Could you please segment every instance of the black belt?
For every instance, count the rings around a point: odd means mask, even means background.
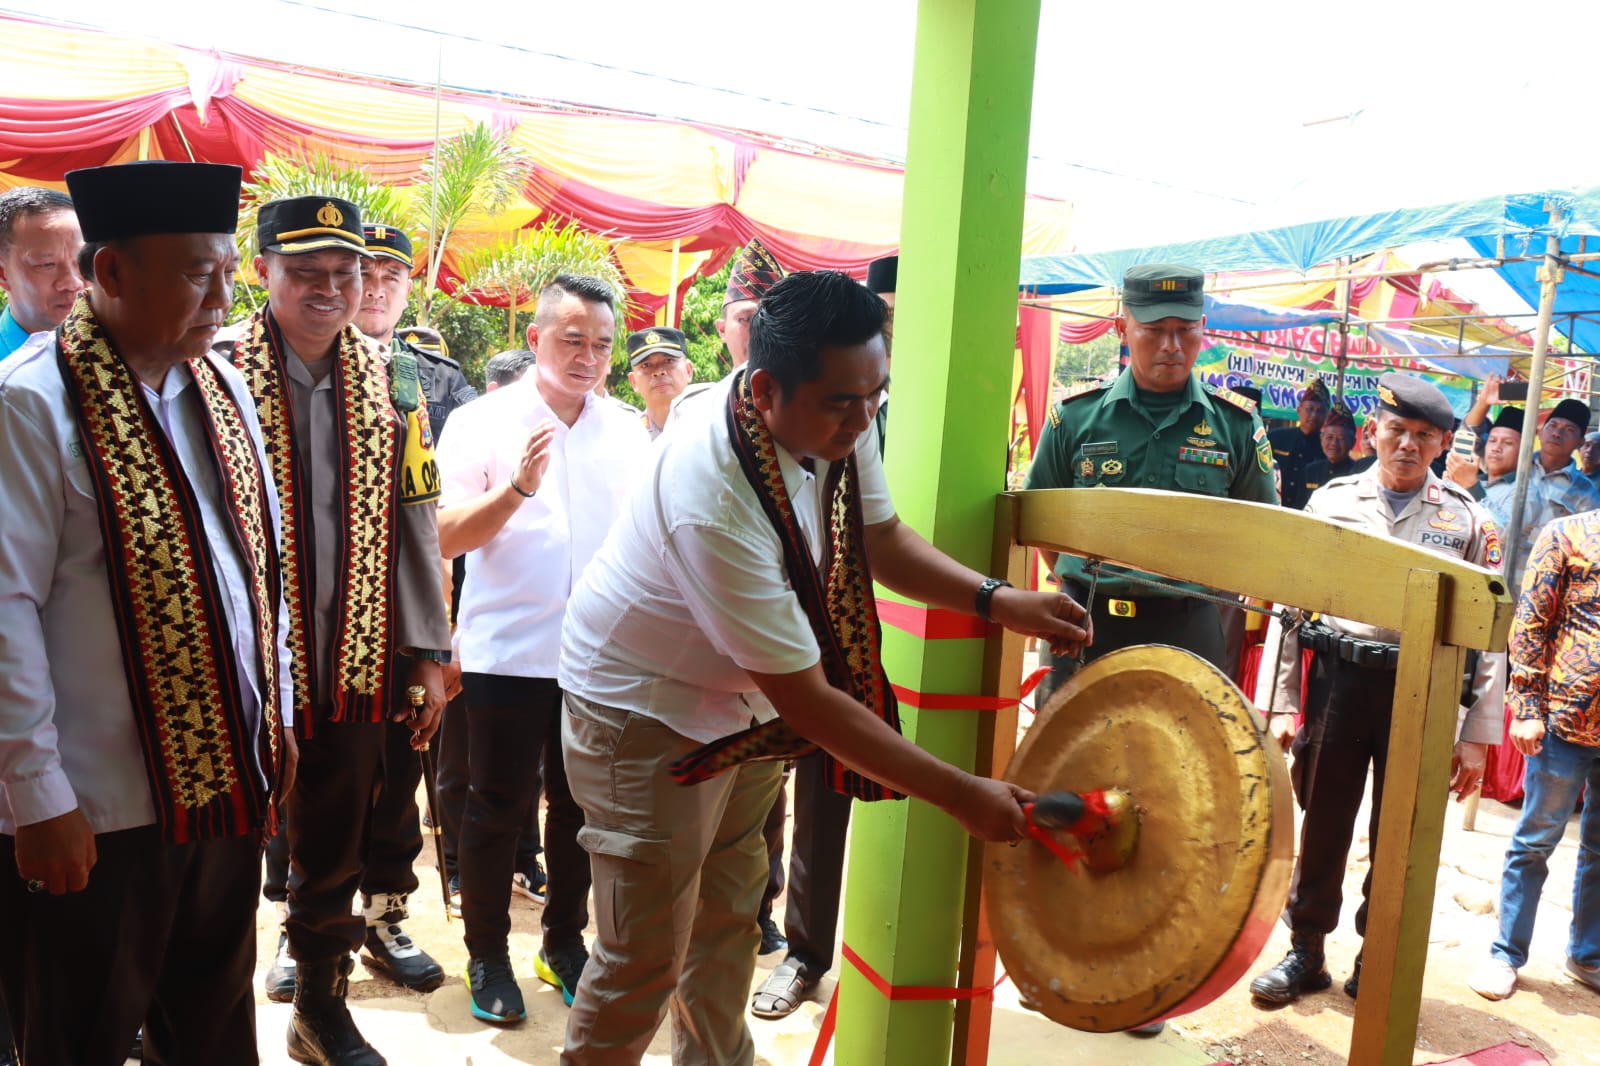
[[[1331,654],[1341,661],[1368,668],[1381,669],[1394,669],[1399,661],[1399,645],[1390,643],[1360,639],[1336,632],[1321,622],[1312,621],[1303,625],[1298,633],[1301,646],[1319,653]]]

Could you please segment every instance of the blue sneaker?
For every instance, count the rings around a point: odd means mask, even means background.
[[[543,981],[559,989],[565,1004],[571,1007],[584,968],[588,960],[588,952],[582,943],[563,948],[540,948],[534,959],[535,974]]]
[[[508,1024],[522,1020],[526,1013],[523,999],[508,958],[502,957],[493,959],[469,959],[465,975],[470,997],[470,1012],[481,1020],[496,1024]]]

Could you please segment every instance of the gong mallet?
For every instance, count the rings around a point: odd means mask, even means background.
[[[1060,832],[1075,837],[1081,847],[1081,860],[1088,869],[1100,873],[1121,869],[1131,860],[1138,842],[1141,813],[1126,790],[1119,787],[1082,793],[1059,791],[1040,794],[1033,803],[1024,806],[1030,827],[1047,833]]]
[[[441,825],[437,812],[437,791],[435,761],[430,746],[425,742],[418,752],[424,782],[430,830],[433,837],[436,860],[441,886],[442,897],[447,925],[451,919],[450,894]],[[407,687],[406,693],[411,706],[413,719],[419,714],[426,701],[426,688],[420,684]]]

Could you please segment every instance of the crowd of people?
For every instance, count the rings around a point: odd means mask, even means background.
[[[1060,591],[1023,591],[948,559],[897,519],[883,472],[896,260],[874,263],[865,284],[831,271],[787,273],[758,241],[740,252],[717,325],[734,367],[720,382],[694,382],[684,333],[663,325],[631,332],[621,344],[642,411],[605,395],[620,312],[608,283],[565,273],[542,287],[525,347],[492,358],[481,397],[433,330],[400,326],[415,267],[410,236],[335,196],[302,196],[259,205],[255,269],[268,301],[245,321],[225,328],[236,268],[240,169],[204,163],[135,163],[70,172],[64,193],[22,187],[0,198],[0,471],[8,484],[0,547],[0,897],[11,913],[0,937],[0,1062],[119,1064],[136,1040],[148,1062],[253,1063],[256,893],[277,905],[281,929],[263,992],[293,1006],[286,1047],[296,1062],[373,1066],[386,1062],[345,1004],[356,955],[381,977],[423,992],[444,983],[444,968],[405,930],[423,837],[418,784],[437,753],[435,809],[447,896],[463,919],[471,1013],[491,1025],[516,1024],[527,1012],[516,976],[529,968],[570,1006],[563,1064],[636,1063],[670,1012],[675,1063],[750,1063],[755,1053],[748,1020],[792,1013],[832,966],[851,801],[923,797],[983,841],[1025,836],[1024,790],[964,773],[904,740],[880,656],[872,580],[934,607],[967,612],[1044,640],[1057,684],[1086,661],[1132,644],[1169,643],[1236,671],[1238,618],[1206,590],[1064,556],[1048,559]],[[1205,336],[1202,271],[1159,263],[1129,269],[1116,325],[1128,362],[1115,378],[1074,387],[1050,412],[1026,487],[1145,486],[1287,506],[1508,573],[1521,595],[1510,652],[1473,660],[1450,788],[1470,793],[1504,732],[1529,759],[1527,802],[1505,863],[1499,935],[1471,986],[1491,999],[1510,995],[1526,955],[1547,861],[1585,784],[1599,783],[1600,584],[1588,575],[1600,546],[1599,438],[1583,403],[1563,400],[1543,422],[1519,542],[1501,559],[1524,413],[1501,404],[1492,379],[1459,427],[1445,395],[1418,376],[1385,374],[1366,426],[1318,380],[1300,397],[1296,424],[1268,433],[1254,396],[1201,383],[1192,370]],[[1267,632],[1256,699],[1292,764],[1304,825],[1289,906],[1292,951],[1250,986],[1276,1004],[1331,985],[1322,943],[1339,921],[1343,872],[1369,773],[1375,841],[1400,635],[1324,616]],[[1580,861],[1568,969],[1600,990],[1600,869]],[[512,893],[543,902],[541,944],[525,968],[510,952]],[[1483,438],[1476,460],[1444,455],[1456,432]],[[1600,849],[1600,816],[1584,801],[1585,855]],[[758,954],[783,954],[752,995]],[[792,776],[792,854],[783,857]],[[1343,988],[1359,995],[1360,955]],[[772,901],[788,890],[781,930]]]

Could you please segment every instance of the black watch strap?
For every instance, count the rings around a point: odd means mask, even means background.
[[[991,577],[985,579],[977,589],[975,600],[975,611],[978,616],[985,621],[992,621],[990,611],[992,599],[996,590],[1003,587],[1010,588],[1012,584],[1005,580]]]

